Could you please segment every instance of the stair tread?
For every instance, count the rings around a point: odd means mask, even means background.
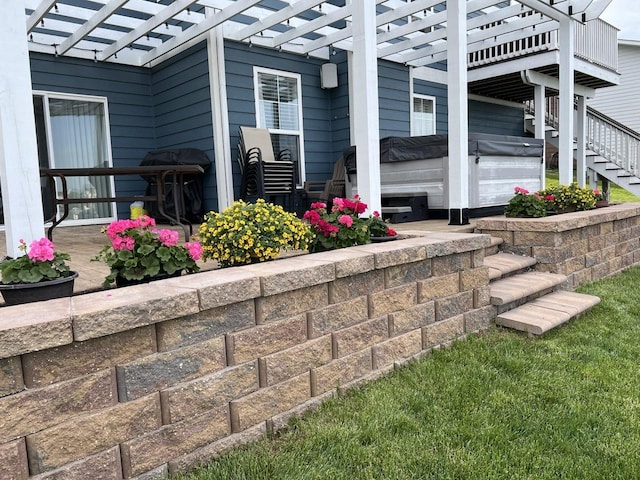
[[[594,296],[565,291],[560,291],[546,295],[526,304],[504,313],[500,314],[496,317],[496,324],[506,327],[515,329],[536,335],[540,335],[582,313],[599,303],[600,299]]]
[[[527,297],[534,294],[557,286],[563,283],[567,280],[566,276],[558,274],[542,272],[528,272],[519,274],[495,281],[490,283],[491,305],[504,305]]]
[[[498,275],[496,278],[503,276],[512,272],[528,268],[536,264],[536,260],[531,257],[524,256],[501,252],[500,253],[484,257],[484,265],[489,267],[490,277],[493,272],[497,271]]]

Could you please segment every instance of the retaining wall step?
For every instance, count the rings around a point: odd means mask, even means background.
[[[484,257],[484,265],[489,268],[489,277],[491,281],[499,278],[505,277],[512,273],[524,270],[536,264],[537,263],[535,259],[531,257],[501,252],[496,254]]]
[[[567,277],[563,275],[551,273],[534,271],[513,275],[503,279],[491,282],[490,286],[491,300],[491,304],[498,306],[508,304],[534,295],[556,287],[567,281]]]
[[[489,246],[485,247],[484,252],[485,258],[496,254],[499,253],[499,246],[504,242],[503,238],[491,236],[493,237],[490,237],[491,242]]]
[[[497,316],[495,321],[496,325],[523,331],[533,335],[540,335],[564,323],[588,310],[600,302],[600,297],[567,291],[558,291],[539,298],[507,312],[502,313]]]

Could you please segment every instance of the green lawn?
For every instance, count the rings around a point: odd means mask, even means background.
[[[610,183],[610,201],[619,203],[632,202],[640,202],[640,198],[627,191],[615,184]],[[559,182],[558,170],[546,170],[546,184],[548,187],[557,185]],[[601,182],[598,182],[599,188],[601,188]]]
[[[586,315],[537,339],[495,327],[391,373],[385,378],[326,402],[319,410],[291,423],[289,431],[231,452],[186,478],[191,480],[236,479],[394,479],[631,479],[640,477],[640,273],[638,267],[612,278],[581,287],[580,291],[600,296],[603,301]]]

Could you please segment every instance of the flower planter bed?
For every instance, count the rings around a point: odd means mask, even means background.
[[[503,216],[480,219],[476,222],[476,231],[503,238],[502,250],[534,257],[537,261],[535,270],[568,275],[571,286],[576,287],[583,283],[603,278],[614,274],[627,267],[640,263],[640,203],[625,203],[592,210],[555,215],[551,217],[533,218],[508,218]]]
[[[482,265],[488,235],[431,233],[393,241],[287,258],[271,262],[229,268],[40,303],[3,307],[0,327],[0,478],[25,478],[45,473],[70,480],[84,478],[89,471],[96,478],[132,478],[148,473],[151,479],[185,470],[238,443],[247,441],[283,426],[289,417],[317,405],[340,390],[381,376],[399,364],[489,325],[496,312],[490,304],[488,269]]]

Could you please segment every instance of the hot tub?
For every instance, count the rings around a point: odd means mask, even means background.
[[[514,194],[514,187],[519,186],[534,192],[542,187],[543,140],[525,137],[506,136],[476,133],[469,133],[468,144],[469,192],[469,209],[505,206]],[[448,210],[448,134],[412,137],[387,137],[380,140],[381,193],[384,198],[427,196],[429,210]],[[357,178],[355,148],[349,147],[343,151],[347,170],[347,193],[357,193]]]

